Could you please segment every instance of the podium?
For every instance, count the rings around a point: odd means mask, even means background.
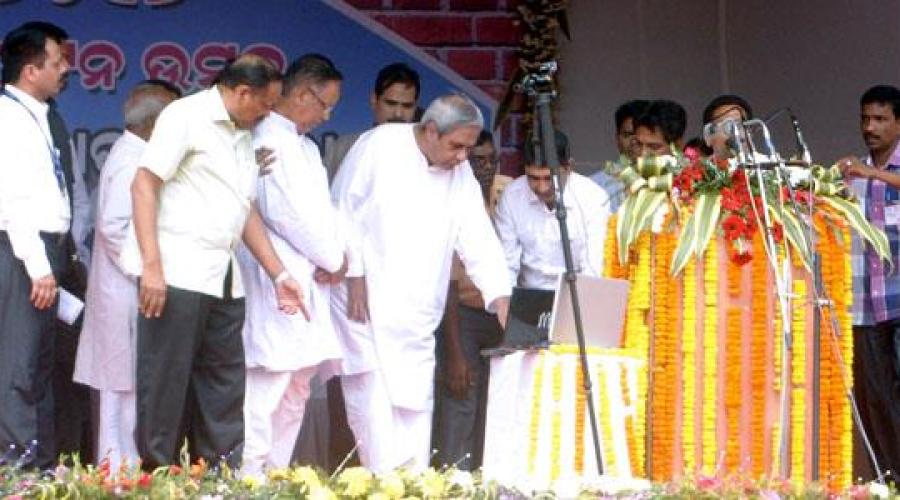
[[[524,351],[492,357],[486,421],[483,467],[484,479],[518,486],[524,491],[546,488],[557,483],[579,484],[597,478],[597,470],[590,432],[577,346],[555,345],[548,349]],[[600,433],[601,451],[606,473],[624,478],[635,476],[635,465],[643,462],[645,417],[646,365],[641,356],[623,349],[588,348],[588,358]]]

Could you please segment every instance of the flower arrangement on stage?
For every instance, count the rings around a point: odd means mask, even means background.
[[[670,270],[673,275],[680,273],[692,255],[702,255],[717,229],[730,245],[729,257],[736,265],[745,265],[753,259],[751,239],[759,229],[757,221],[765,221],[766,231],[777,245],[786,238],[806,268],[811,268],[810,244],[800,214],[812,203],[817,210],[824,210],[847,222],[883,258],[889,261],[890,250],[886,236],[867,221],[844,183],[836,165],[828,168],[817,165],[811,168],[807,179],[792,187],[787,186],[787,172],[784,181],[772,170],[751,174],[727,161],[698,158],[691,159],[674,151],[672,155],[639,158],[633,162],[623,156],[619,163],[608,166],[623,182],[629,195],[617,213],[616,235],[619,261],[623,264],[628,258],[628,250],[643,231],[672,211],[677,215],[669,221],[679,226],[678,244],[672,259]],[[659,233],[664,229],[657,223],[653,231]]]
[[[884,259],[890,254],[885,234],[868,223],[842,180],[838,168],[817,166],[801,172],[778,169],[760,171],[735,167],[733,163],[675,155],[645,158],[630,163],[624,158],[617,173],[629,194],[618,212],[611,217],[604,250],[605,276],[629,280],[632,286],[626,315],[623,349],[635,355],[642,352],[648,366],[646,475],[656,481],[703,476],[720,479],[737,475],[758,478],[783,477],[799,487],[812,479],[812,450],[817,448],[819,469],[815,472],[829,492],[837,492],[851,485],[852,441],[851,414],[846,394],[852,386],[852,364],[850,235],[854,232]],[[819,400],[811,398],[815,314],[820,315]],[[812,284],[813,253],[819,254],[823,288],[819,291]],[[819,433],[813,434],[811,413],[820,408]]]
[[[681,498],[763,498],[772,500],[828,497],[826,489],[819,485],[798,486],[786,481],[762,481],[736,476],[723,479],[704,476],[674,482],[653,484],[639,480],[621,480],[605,476],[591,483],[558,485],[555,489],[524,491],[515,487],[482,481],[480,474],[450,469],[439,471],[431,469],[415,473],[400,469],[379,476],[359,467],[348,468],[331,475],[309,467],[272,470],[264,480],[236,477],[228,467],[209,467],[202,462],[161,468],[149,474],[133,467],[111,472],[107,464],[60,466],[46,473],[26,472],[0,467],[0,497],[8,500],[81,498],[100,499],[130,498],[139,499],[173,498],[212,500],[237,499],[313,499],[317,500],[358,499],[386,500],[443,499],[530,499],[609,498],[632,499]],[[852,486],[842,492],[842,497],[880,499],[897,495],[894,488],[875,483]]]

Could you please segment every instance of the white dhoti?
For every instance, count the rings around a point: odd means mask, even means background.
[[[345,401],[348,423],[356,439],[361,464],[376,473],[383,473],[402,466],[416,471],[428,468],[430,456],[430,443],[432,419],[432,407],[421,411],[397,407],[391,403],[383,376],[378,370],[340,377]]]
[[[115,471],[119,469],[121,465],[132,466],[136,465],[139,457],[135,441],[136,409],[136,393],[132,391],[96,390],[98,398],[97,447],[95,453],[99,460],[108,459],[110,464],[110,470]]]
[[[245,417],[245,441],[243,454],[242,475],[261,476],[264,469],[288,467],[304,415],[306,403],[310,394],[310,381],[317,374],[318,366],[301,368],[296,371],[271,371],[261,368],[247,368],[244,411]]]

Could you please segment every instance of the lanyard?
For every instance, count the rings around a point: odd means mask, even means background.
[[[66,197],[66,184],[59,153],[45,133],[36,115],[17,97],[4,88],[3,94],[24,108],[33,119],[45,140],[46,145],[54,166],[54,173],[60,190],[63,196]]]

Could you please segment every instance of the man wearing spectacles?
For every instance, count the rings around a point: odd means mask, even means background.
[[[259,211],[274,247],[289,273],[298,280],[306,296],[310,297],[309,321],[301,317],[281,314],[267,273],[244,247],[238,255],[247,294],[247,319],[242,330],[246,355],[245,442],[242,470],[245,475],[261,476],[265,468],[282,468],[289,465],[310,393],[310,381],[317,374],[326,379],[339,372],[342,354],[330,317],[330,286],[341,281],[346,270],[343,241],[339,236],[326,176],[317,145],[305,135],[325,121],[340,98],[342,76],[329,59],[318,54],[307,54],[291,64],[284,77],[282,95],[272,111],[254,130],[254,147],[272,150],[275,158],[269,175],[257,179]]]

